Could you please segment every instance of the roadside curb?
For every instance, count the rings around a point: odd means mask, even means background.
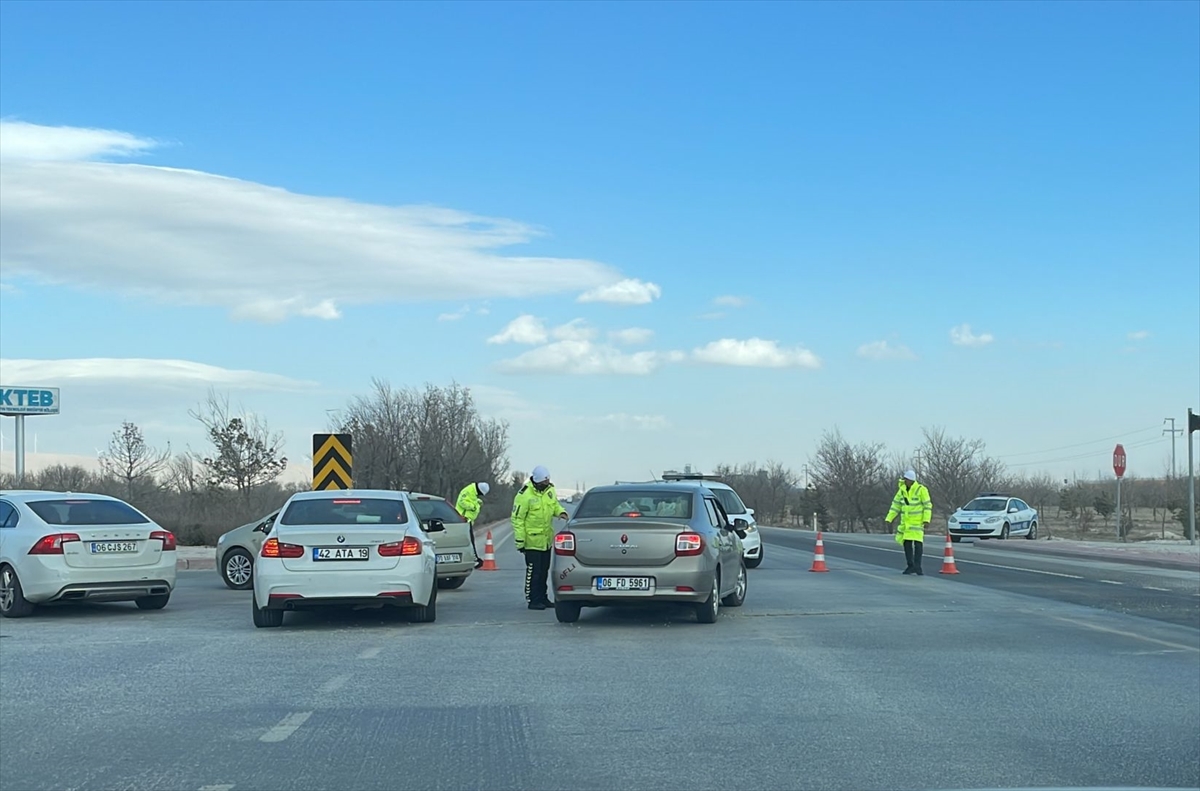
[[[215,569],[215,557],[207,558],[177,558],[177,570],[211,570]]]
[[[1115,553],[1110,554],[1100,551],[1061,549],[1053,547],[1048,548],[1039,543],[1036,548],[1022,549],[995,546],[987,548],[1026,556],[1051,555],[1056,557],[1106,561],[1141,566],[1193,571],[1200,570],[1200,558],[1194,561],[1169,558],[1137,557]],[[975,547],[980,547],[980,543],[975,543]]]

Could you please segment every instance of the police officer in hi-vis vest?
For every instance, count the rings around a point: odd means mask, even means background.
[[[890,528],[898,516],[900,520],[895,534],[897,543],[902,543],[907,561],[907,566],[903,574],[924,575],[921,563],[923,547],[924,531],[930,524],[932,516],[932,505],[928,489],[916,481],[916,473],[911,468],[904,473],[884,523]]]

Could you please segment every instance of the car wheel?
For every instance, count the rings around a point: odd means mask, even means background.
[[[1000,536],[999,535],[1000,540],[1007,540],[1009,537],[1010,528],[1008,523],[1005,523],[1002,528]]]
[[[729,607],[740,607],[744,602],[747,590],[748,578],[746,567],[743,564],[739,566],[738,576],[734,592],[730,594],[721,600],[721,605]]]
[[[1037,529],[1038,527],[1036,521],[1032,522],[1028,531],[1026,535],[1026,539],[1031,540],[1035,540],[1037,537]]]
[[[139,609],[146,610],[157,610],[162,609],[168,604],[171,593],[163,594],[145,596],[135,599],[135,603]]]
[[[10,566],[0,567],[0,613],[3,617],[14,618],[27,617],[33,613],[35,606],[25,599],[17,574]]]
[[[711,624],[716,622],[718,617],[720,601],[719,592],[719,575],[714,572],[712,587],[708,599],[703,603],[696,606],[696,611],[697,619],[700,623]]]
[[[258,628],[270,628],[282,626],[284,618],[284,611],[279,609],[262,609],[258,607],[257,602],[252,598],[252,610],[254,626]]]
[[[445,589],[458,589],[464,584],[467,578],[465,577],[456,577],[454,578],[442,578],[438,580],[438,587]]]
[[[555,613],[557,621],[563,623],[575,623],[579,618],[581,613],[582,605],[577,602],[572,602],[556,601],[554,604]]]
[[[417,605],[414,609],[412,621],[419,623],[433,623],[436,619],[436,607],[438,586],[436,584],[431,587],[430,599],[427,605]]]
[[[221,572],[225,584],[231,589],[240,590],[251,589],[253,581],[253,558],[246,550],[238,548],[233,548],[223,557]]]
[[[760,548],[758,556],[744,559],[746,567],[751,568],[756,568],[760,566],[762,562],[764,553],[763,549]]]

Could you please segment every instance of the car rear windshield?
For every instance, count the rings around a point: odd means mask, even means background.
[[[963,510],[972,511],[1001,511],[1005,510],[1007,503],[1007,499],[989,498],[976,498],[966,505]]]
[[[447,523],[458,522],[465,522],[465,520],[447,501],[439,499],[411,499],[412,508],[418,519],[424,522],[437,518]]]
[[[689,492],[678,493],[647,490],[617,490],[615,491],[591,492],[584,497],[575,514],[575,518],[627,517],[631,518],[642,517],[691,519],[693,494]]]
[[[746,513],[746,507],[739,497],[733,490],[714,487],[712,490],[728,515],[732,516]]]
[[[283,525],[331,525],[382,524],[399,525],[408,522],[407,510],[403,502],[397,499],[339,498],[296,500],[290,504],[282,514],[279,523]]]
[[[47,524],[61,526],[77,526],[145,524],[150,521],[130,506],[122,502],[114,501],[79,499],[58,499],[52,500],[31,501],[27,503],[31,510]]]

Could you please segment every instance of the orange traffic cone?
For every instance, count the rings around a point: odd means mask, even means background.
[[[824,554],[823,541],[823,534],[819,531],[817,535],[814,561],[810,572],[828,572],[829,570],[826,566]]]
[[[492,534],[489,529],[486,535],[485,548],[483,563],[479,570],[482,571],[490,571],[499,570],[495,560]]]
[[[956,567],[952,547],[952,541],[951,537],[948,533],[946,537],[946,542],[944,550],[944,557],[943,566],[940,572],[942,574],[958,574],[959,572]]]

